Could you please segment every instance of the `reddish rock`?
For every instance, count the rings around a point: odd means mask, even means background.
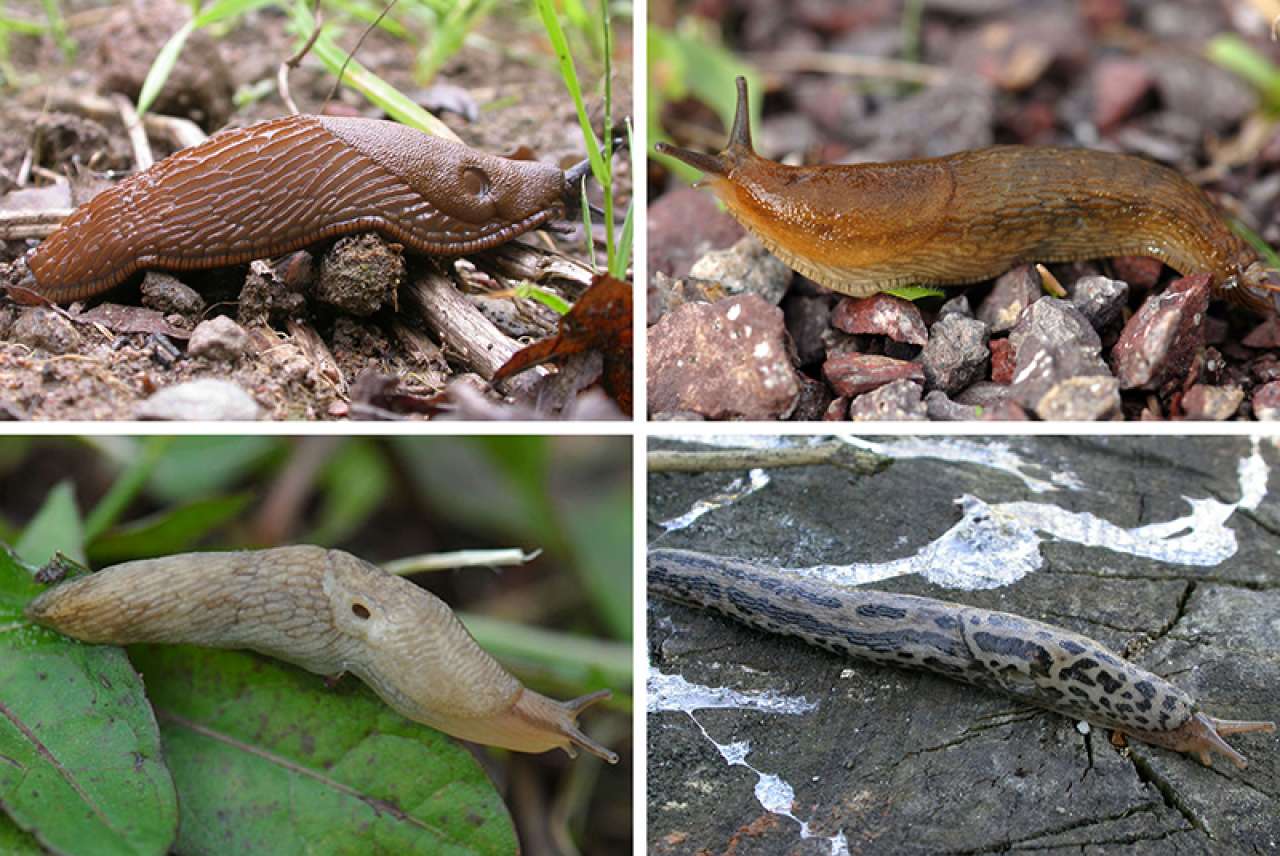
[[[979,306],[976,318],[987,325],[993,334],[1012,330],[1023,310],[1044,295],[1041,277],[1035,269],[1028,265],[1022,265],[1005,273],[997,279],[992,290]]]
[[[850,399],[842,396],[835,399],[829,404],[823,417],[823,421],[847,421],[848,417]]]
[[[1113,269],[1118,279],[1128,283],[1131,287],[1141,289],[1148,289],[1154,286],[1159,280],[1165,265],[1158,259],[1140,256],[1122,256],[1112,259]]]
[[[826,410],[833,397],[829,391],[827,385],[798,372],[796,376],[800,386],[800,391],[793,411],[787,418],[792,421],[819,421],[825,418]]]
[[[1204,320],[1210,297],[1210,274],[1200,274],[1175,281],[1163,294],[1150,296],[1125,326],[1112,352],[1113,367],[1122,389],[1156,389],[1169,382],[1184,378],[1192,368],[1197,354],[1205,345]]]
[[[1184,418],[1197,421],[1225,421],[1235,414],[1244,397],[1242,388],[1231,386],[1211,386],[1204,384],[1194,384],[1181,399]]]
[[[927,421],[927,408],[922,399],[922,389],[920,385],[907,380],[898,380],[855,398],[850,406],[850,418],[854,421]]]
[[[1252,404],[1255,418],[1264,421],[1273,421],[1280,420],[1280,381],[1274,381],[1257,388],[1254,392],[1252,399]]]
[[[1261,349],[1273,349],[1280,348],[1280,316],[1271,315],[1244,337],[1243,342],[1246,347]]]
[[[823,365],[823,375],[840,396],[855,397],[896,380],[915,380],[922,383],[924,379],[923,367],[919,364],[883,356],[853,353],[847,353],[830,358]]]
[[[729,214],[720,209],[710,193],[689,187],[682,187],[661,196],[647,207],[649,260],[649,273],[661,272],[676,278],[687,277],[694,262],[713,249],[722,249],[731,246],[744,235],[744,230]]]
[[[989,344],[991,355],[991,380],[997,383],[1008,384],[1013,380],[1016,363],[1015,353],[1011,343],[1008,338],[992,339]]]
[[[1105,132],[1130,116],[1141,101],[1152,89],[1155,80],[1144,62],[1139,60],[1117,58],[1099,61],[1092,78],[1092,87],[1094,104],[1093,119],[1098,128]]]
[[[648,403],[651,414],[697,414],[709,419],[739,419],[760,420],[785,418],[793,412],[800,394],[799,380],[790,360],[782,311],[753,294],[722,300],[712,304],[686,304],[669,313],[649,330]]]
[[[978,418],[983,421],[1029,421],[1030,415],[1019,405],[1012,401],[1004,401],[981,409]]]
[[[924,346],[928,339],[928,331],[918,308],[911,301],[881,293],[865,298],[842,298],[832,314],[831,323],[836,328],[851,334],[882,335],[901,343]]]

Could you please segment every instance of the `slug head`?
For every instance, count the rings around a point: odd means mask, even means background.
[[[726,148],[716,155],[705,154],[681,148],[662,142],[656,144],[655,149],[658,153],[674,158],[708,174],[713,189],[719,180],[728,180],[733,170],[743,162],[756,158],[751,139],[748,89],[745,77],[737,77],[737,101],[734,119]]]
[[[436,232],[447,241],[460,244],[482,240],[518,228],[517,234],[563,214],[567,190],[565,173],[552,165],[497,157],[392,122],[321,116],[319,120],[327,130],[363,155],[404,180],[437,214]]]
[[[1280,313],[1280,270],[1268,267],[1261,261],[1254,261],[1243,267],[1240,273],[1229,277],[1219,286],[1228,298],[1260,314]]]
[[[344,637],[347,654],[343,666],[368,684],[387,704],[406,717],[460,738],[524,752],[542,752],[561,747],[572,755],[577,745],[613,763],[617,756],[582,733],[575,722],[579,713],[589,705],[610,695],[607,690],[562,703],[527,689],[477,644],[444,602],[417,586],[347,553],[329,550],[324,585],[336,630]]]
[[[1121,730],[1143,741],[1196,756],[1206,766],[1212,766],[1212,754],[1217,753],[1229,759],[1239,770],[1248,767],[1247,760],[1221,738],[1232,734],[1265,731],[1275,731],[1276,725],[1271,722],[1221,720],[1210,717],[1202,713],[1196,713],[1179,727],[1166,731],[1144,731],[1125,728]]]

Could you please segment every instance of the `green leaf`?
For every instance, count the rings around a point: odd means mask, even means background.
[[[10,856],[42,856],[46,852],[33,835],[21,829],[13,819],[4,814],[0,814],[0,852]]]
[[[933,297],[946,297],[946,291],[940,288],[928,286],[903,286],[898,288],[888,289],[884,293],[910,301]]]
[[[36,566],[46,563],[58,551],[81,563],[85,562],[84,539],[81,518],[75,502],[74,487],[70,481],[64,481],[55,486],[46,497],[43,505],[26,528],[15,549],[24,560]]]
[[[210,533],[240,516],[253,500],[253,494],[243,493],[229,496],[217,496],[167,508],[162,511],[144,518],[134,520],[112,530],[90,543],[88,550],[94,565],[99,566],[125,560],[165,555],[191,550]]]
[[[119,647],[83,645],[30,623],[22,613],[26,605],[42,588],[12,552],[0,544],[0,688],[0,802],[19,828],[30,832],[49,849],[68,854],[165,854],[176,835],[177,805],[172,781],[161,759],[159,733],[139,679]]]
[[[165,751],[181,796],[180,835],[174,850],[184,854],[270,853],[276,856],[321,852],[341,853],[510,854],[518,850],[513,828],[502,799],[470,753],[439,732],[400,717],[355,680],[347,679],[336,690],[327,690],[321,678],[255,655],[178,646],[135,646],[129,653],[145,675],[161,727]]]
[[[597,500],[576,503],[572,512],[560,514],[572,549],[575,569],[590,595],[597,613],[602,616],[615,638],[632,639],[632,553],[618,546],[632,543],[633,514],[632,493],[629,487],[622,487]]]
[[[572,307],[570,303],[551,291],[534,285],[530,283],[522,283],[513,290],[517,297],[532,299],[548,307],[560,315],[565,315]]]
[[[253,436],[183,436],[174,438],[172,444],[157,465],[148,484],[149,489],[156,500],[163,504],[197,499],[230,487],[274,458],[283,458],[286,448],[284,438],[257,435]]]
[[[1273,113],[1280,111],[1280,69],[1264,55],[1256,50],[1242,38],[1233,34],[1221,34],[1210,40],[1205,49],[1207,58],[1245,80],[1256,88],[1264,101],[1267,109]]]
[[[371,438],[349,438],[337,451],[322,473],[323,501],[315,529],[301,540],[306,543],[328,545],[339,543],[358,531],[378,509],[392,486],[392,473],[378,445]]]

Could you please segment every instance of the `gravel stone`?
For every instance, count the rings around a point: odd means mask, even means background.
[[[936,322],[931,331],[930,337],[921,354],[921,360],[928,389],[940,389],[949,394],[957,393],[983,376],[989,364],[990,352],[988,347],[989,333],[984,323],[955,315]]]
[[[163,388],[139,404],[135,412],[136,419],[147,420],[217,421],[227,420],[246,421],[258,420],[262,409],[247,392],[233,382],[218,379],[206,378]]]
[[[218,316],[197,325],[191,335],[188,346],[188,353],[193,356],[203,357],[216,361],[232,362],[240,358],[248,349],[250,342],[248,333],[230,317]]]

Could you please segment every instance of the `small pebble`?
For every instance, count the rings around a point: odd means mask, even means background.
[[[242,421],[255,421],[261,416],[261,408],[251,396],[235,383],[218,379],[204,378],[163,388],[138,405],[135,412],[136,418],[143,420],[219,421],[227,420]]]
[[[242,327],[228,316],[218,316],[197,325],[190,338],[187,351],[191,356],[202,357],[215,361],[232,362],[240,358],[249,346],[249,335]]]
[[[33,308],[22,313],[13,323],[9,331],[9,337],[12,341],[53,354],[62,354],[73,353],[79,349],[82,339],[74,324],[56,310],[41,308]]]

